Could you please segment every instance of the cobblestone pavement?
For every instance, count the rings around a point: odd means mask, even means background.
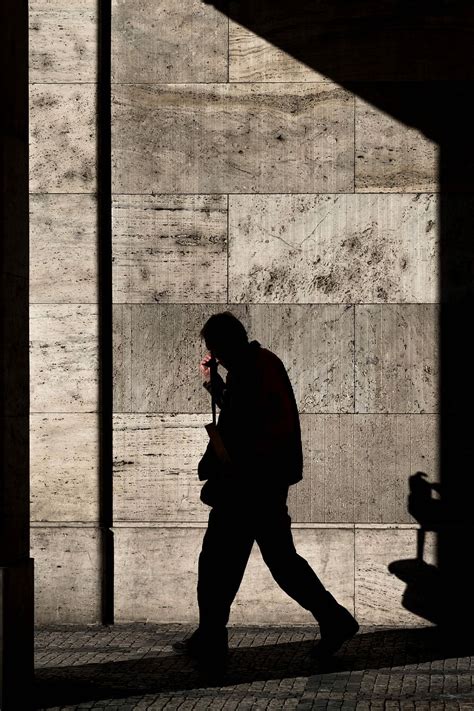
[[[391,628],[362,628],[357,636],[345,644],[332,660],[323,666],[309,656],[309,652],[317,636],[317,627],[229,627],[229,642],[231,649],[227,674],[219,682],[211,683],[200,679],[192,661],[172,650],[171,643],[188,635],[194,628],[184,625],[121,624],[109,627],[50,627],[37,630],[35,707],[39,709],[178,709],[182,711],[206,709],[269,709],[388,710],[425,710],[474,709],[474,646],[470,644],[442,639],[435,627],[399,630]]]

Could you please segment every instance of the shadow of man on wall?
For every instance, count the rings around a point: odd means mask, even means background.
[[[427,481],[427,473],[419,471],[409,477],[408,512],[421,525],[416,534],[416,558],[394,561],[388,567],[389,571],[407,584],[402,600],[403,606],[409,611],[433,623],[439,623],[442,615],[441,581],[438,568],[424,560],[426,533],[433,532],[440,533],[445,522],[445,517],[442,500],[434,496],[441,493],[441,487],[439,483]]]

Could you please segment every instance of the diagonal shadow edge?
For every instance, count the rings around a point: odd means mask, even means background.
[[[203,0],[227,16],[230,22],[230,77],[236,81],[262,81],[261,75],[253,79],[233,73],[233,31],[241,27],[323,76],[314,81],[329,79],[403,124],[414,128],[439,145],[438,175],[440,242],[438,297],[439,363],[438,380],[439,426],[439,461],[445,524],[438,534],[437,548],[440,588],[435,594],[443,602],[439,623],[454,631],[469,631],[474,625],[469,589],[470,573],[469,559],[474,543],[474,530],[471,511],[474,495],[472,468],[474,457],[470,407],[474,400],[474,350],[469,333],[474,301],[474,178],[474,142],[471,129],[474,119],[470,98],[474,73],[474,6],[465,0],[419,2],[408,7],[392,0],[382,3],[366,0],[357,3],[298,0],[291,2],[262,0],[258,5],[249,0]]]

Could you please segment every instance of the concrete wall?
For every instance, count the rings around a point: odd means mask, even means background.
[[[113,0],[113,142],[114,454],[115,588],[117,620],[196,621],[196,565],[209,509],[200,503],[196,466],[207,442],[203,425],[210,420],[210,400],[202,387],[198,366],[203,353],[198,330],[211,314],[228,308],[244,321],[250,335],[278,354],[288,369],[301,414],[305,459],[304,480],[291,489],[290,506],[296,544],[334,594],[365,623],[417,624],[421,620],[401,606],[405,584],[387,570],[391,561],[416,558],[416,523],[407,512],[408,477],[420,469],[437,482],[438,254],[439,249],[437,147],[427,138],[275,48],[205,3],[195,0],[189,3]],[[231,623],[310,622],[313,618],[277,587],[255,547],[232,612]],[[434,542],[428,535],[424,560],[435,563]]]
[[[100,616],[100,572],[98,522],[99,505],[98,462],[98,331],[96,161],[97,0],[73,0],[69,2],[30,0],[30,9],[30,349],[31,383],[30,393],[32,554],[35,559],[36,622],[40,623],[59,622],[96,622]]]
[[[209,509],[200,503],[196,466],[206,445],[211,405],[199,373],[201,326],[211,314],[228,308],[243,320],[251,336],[278,354],[287,367],[300,410],[305,456],[304,480],[291,489],[289,504],[296,545],[336,596],[365,623],[417,624],[420,620],[401,606],[406,585],[387,570],[391,561],[415,558],[417,524],[407,512],[408,477],[420,469],[437,481],[438,257],[439,247],[437,149],[427,138],[278,50],[200,0],[188,3],[112,0],[112,115],[114,363],[114,511],[116,620],[197,621],[196,566]],[[96,622],[100,619],[99,493],[96,123],[97,0],[30,1],[31,232],[31,442],[33,553],[36,560],[36,621]],[[230,619],[233,623],[310,622],[312,618],[277,587],[255,547]],[[434,562],[434,541],[428,536],[424,560]]]

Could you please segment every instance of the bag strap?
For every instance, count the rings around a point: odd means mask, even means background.
[[[208,363],[210,369],[211,381],[212,414],[213,422],[205,426],[206,429],[215,452],[218,458],[227,468],[227,475],[229,475],[232,464],[230,457],[216,424],[216,403],[214,395],[217,382],[217,362],[213,356],[212,359]]]
[[[217,378],[217,362],[215,359],[214,355],[212,355],[212,359],[209,364],[210,370],[211,391],[212,411],[212,421],[215,426],[216,424],[216,404],[215,397]]]

